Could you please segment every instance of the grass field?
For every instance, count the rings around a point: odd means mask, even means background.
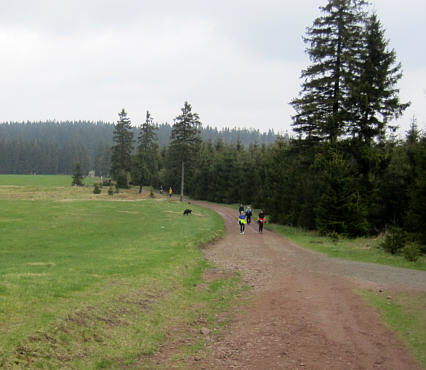
[[[0,175],[0,199],[48,200],[71,199],[100,199],[108,197],[105,189],[103,195],[96,197],[91,190],[93,190],[92,186],[97,179],[86,177],[84,181],[85,186],[81,187],[71,187],[72,177],[63,175],[52,176],[46,175]]]
[[[181,212],[188,205],[164,197],[152,199],[133,190],[111,197],[103,193],[96,197],[92,192],[92,187],[70,188],[70,176],[0,176],[0,349],[0,368],[115,368],[133,365],[154,368],[151,357],[168,337],[169,331],[182,330],[182,335],[196,333],[201,325],[217,331],[216,314],[227,310],[237,297],[239,289],[238,276],[205,284],[202,278],[203,271],[209,267],[197,246],[223,235],[223,221],[220,216],[206,209],[192,205],[193,215],[184,217]],[[180,345],[175,356],[184,358],[192,355],[203,347],[203,337],[195,334]]]

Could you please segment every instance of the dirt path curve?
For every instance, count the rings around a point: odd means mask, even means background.
[[[222,240],[207,248],[205,252],[207,258],[213,261],[224,270],[239,271],[246,282],[253,288],[250,302],[244,312],[239,312],[226,330],[222,339],[210,345],[211,356],[197,364],[196,368],[232,369],[408,369],[420,369],[402,343],[382,323],[378,313],[367,305],[353,290],[361,285],[366,286],[396,287],[395,282],[404,282],[397,288],[420,290],[426,290],[426,276],[424,272],[390,268],[371,264],[360,264],[330,259],[296,246],[284,238],[267,230],[262,234],[257,233],[257,224],[251,223],[244,236],[239,234],[236,210],[207,203],[197,202],[197,204],[211,208],[220,214],[225,220],[226,234]]]

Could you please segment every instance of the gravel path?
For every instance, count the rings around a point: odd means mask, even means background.
[[[358,287],[373,287],[382,290],[396,289],[426,291],[426,272],[409,270],[367,263],[360,263],[328,258],[320,254],[300,248],[282,237],[267,230],[262,234],[257,233],[256,225],[249,225],[244,236],[239,234],[236,210],[212,204],[197,202],[218,212],[225,219],[226,235],[222,240],[208,247],[205,252],[206,257],[215,262],[223,272],[238,271],[252,288],[251,300],[245,311],[237,313],[221,340],[209,345],[211,356],[192,367],[201,368],[228,369],[232,368],[249,369],[419,369],[405,347],[388,328],[383,325],[378,313],[366,304],[353,290]]]
[[[350,261],[328,257],[316,252],[308,250],[294,244],[287,240],[285,245],[280,252],[289,255],[293,260],[294,266],[305,270],[307,267],[311,271],[344,277],[354,280],[363,285],[376,285],[381,286],[386,289],[390,288],[401,290],[426,291],[426,271],[414,270],[383,265],[372,263]]]

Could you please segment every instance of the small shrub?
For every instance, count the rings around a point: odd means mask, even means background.
[[[155,198],[153,187],[151,185],[150,192],[150,196],[151,198]]]
[[[103,179],[102,185],[105,186],[110,186],[111,184],[111,180],[110,178],[107,178]]]
[[[94,187],[93,193],[96,194],[100,194],[101,192],[101,185],[100,183],[96,183],[95,182]]]
[[[405,244],[406,238],[404,230],[398,227],[393,226],[388,228],[385,234],[384,240],[380,244],[381,248],[387,252],[392,254],[396,254],[403,249]]]
[[[110,185],[108,191],[108,195],[113,196],[114,192],[114,190],[112,186],[113,185]]]
[[[128,173],[126,171],[122,170],[120,170],[117,176],[117,185],[119,188],[126,189],[130,188],[129,183]]]
[[[339,234],[335,231],[330,231],[328,234],[328,235],[331,239],[334,244],[337,244],[339,240]]]
[[[413,262],[417,261],[420,256],[421,252],[421,250],[420,246],[414,243],[410,243],[404,247],[403,250],[404,257],[409,261]]]
[[[83,174],[82,169],[80,163],[77,163],[74,168],[73,170],[72,181],[72,186],[83,186]]]

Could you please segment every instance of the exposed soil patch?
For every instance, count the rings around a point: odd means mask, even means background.
[[[235,277],[235,272],[231,271],[228,271],[216,268],[212,268],[214,269],[209,269],[205,271],[203,275],[203,279],[207,282],[215,281],[216,280],[230,278]]]
[[[256,224],[249,225],[244,236],[240,235],[237,222],[237,211],[221,206],[199,203],[213,209],[224,217],[226,228],[226,237],[203,250],[207,258],[217,264],[218,272],[206,272],[206,279],[212,278],[221,271],[228,273],[239,272],[245,282],[252,287],[250,298],[244,310],[237,312],[220,339],[215,338],[208,345],[208,358],[196,358],[188,367],[193,368],[232,369],[420,369],[401,341],[383,324],[378,313],[364,302],[354,291],[358,287],[368,287],[386,294],[391,290],[426,290],[426,272],[406,270],[371,264],[355,263],[331,259],[296,246],[284,238],[267,230],[262,234],[257,233]]]

